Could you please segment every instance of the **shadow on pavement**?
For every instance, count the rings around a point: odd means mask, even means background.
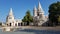
[[[36,34],[60,34],[60,31],[56,31],[48,30],[39,30],[29,29],[26,29],[22,30],[18,30],[14,32],[32,32]]]

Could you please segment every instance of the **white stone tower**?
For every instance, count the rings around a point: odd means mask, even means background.
[[[15,20],[14,21],[14,16],[12,10],[12,8],[10,8],[10,11],[6,19],[6,24],[9,26],[14,26]]]
[[[36,19],[37,15],[37,10],[36,5],[33,10],[33,19],[34,25],[38,25],[37,24],[36,22],[38,21]]]
[[[33,19],[35,25],[42,25],[45,21],[45,17],[44,12],[41,6],[40,2],[39,2],[37,10],[35,6],[33,13],[34,11],[33,16],[34,16]]]
[[[37,10],[36,5],[33,10],[33,16],[36,17],[37,15]]]
[[[40,20],[38,24],[38,25],[42,25],[45,21],[44,11],[43,10],[41,6],[40,1],[38,5],[37,15],[39,16],[39,20]]]

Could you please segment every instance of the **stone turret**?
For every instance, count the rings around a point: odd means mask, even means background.
[[[45,19],[44,11],[43,10],[41,6],[40,2],[39,1],[38,6],[37,10],[35,6],[33,13],[34,13],[34,19],[33,17],[34,25],[41,25],[46,22]]]
[[[12,8],[10,8],[9,16],[13,16]]]
[[[36,5],[33,10],[33,16],[36,17],[37,15],[37,10]]]
[[[8,21],[13,20],[14,20],[14,16],[12,10],[12,8],[10,8],[10,11],[7,17]]]
[[[7,17],[6,22],[8,23],[5,23],[9,26],[14,26],[13,22],[14,23],[15,23],[14,16],[12,10],[12,8],[10,8],[10,11]]]
[[[40,1],[38,5],[37,12],[39,14],[44,14],[44,12],[41,6]]]

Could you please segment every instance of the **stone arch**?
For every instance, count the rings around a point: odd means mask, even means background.
[[[12,26],[12,23],[10,23],[10,26]]]

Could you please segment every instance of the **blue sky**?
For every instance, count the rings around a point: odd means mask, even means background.
[[[12,8],[13,9],[13,13],[15,17],[15,19],[22,19],[25,15],[27,10],[30,10],[32,15],[33,13],[33,9],[36,4],[36,7],[38,7],[38,0],[0,0],[0,21],[4,21],[5,23],[6,19],[6,18],[9,12],[9,9]],[[48,9],[49,5],[55,2],[60,1],[60,0],[39,0],[43,9],[45,13],[45,15],[48,15]]]

